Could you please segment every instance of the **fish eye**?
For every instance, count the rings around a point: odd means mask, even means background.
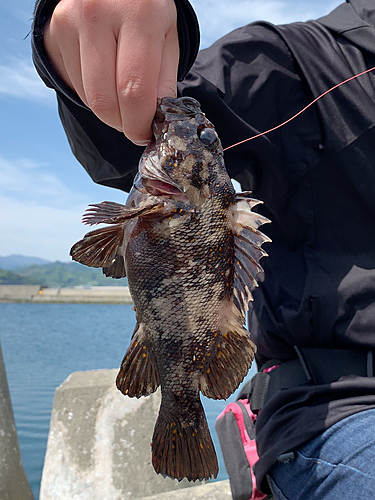
[[[198,129],[198,136],[201,142],[206,146],[213,146],[216,141],[218,140],[218,136],[216,132],[212,129],[207,127],[207,128]]]

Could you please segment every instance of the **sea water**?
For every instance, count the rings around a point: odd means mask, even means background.
[[[36,500],[39,498],[39,491],[54,394],[55,389],[74,371],[118,368],[133,333],[135,322],[134,312],[131,305],[77,304],[45,304],[1,303],[0,308],[0,337],[18,434],[24,468]],[[219,460],[219,481],[227,478],[214,425],[217,416],[229,401],[236,400],[234,396],[225,402],[202,398],[209,425]]]

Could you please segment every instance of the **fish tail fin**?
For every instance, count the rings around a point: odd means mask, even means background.
[[[216,478],[218,471],[218,462],[203,408],[199,399],[194,412],[189,414],[184,422],[174,410],[172,414],[169,407],[162,400],[159,415],[156,422],[152,442],[152,462],[156,472],[179,480],[186,478],[191,481]]]

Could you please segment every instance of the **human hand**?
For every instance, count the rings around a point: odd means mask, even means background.
[[[151,124],[155,113],[157,97],[176,96],[177,75],[179,56],[179,48],[177,28],[177,15],[174,0],[60,0],[44,30],[44,43],[46,51],[58,74],[79,96],[84,103],[106,124],[121,131],[134,143],[143,145],[151,139]]]

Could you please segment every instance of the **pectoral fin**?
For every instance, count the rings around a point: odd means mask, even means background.
[[[123,256],[118,254],[113,261],[111,265],[103,267],[102,271],[103,273],[106,277],[110,277],[118,279],[122,278],[126,276],[125,262]]]
[[[157,203],[153,201],[143,200],[138,206],[134,207],[124,205],[113,202],[104,201],[102,203],[90,205],[83,216],[82,220],[84,224],[93,225],[102,223],[111,224],[117,224],[126,222],[136,217],[145,216],[156,213],[164,208],[165,202],[159,202]]]
[[[118,224],[116,225],[103,228],[92,231],[86,234],[83,239],[74,244],[70,251],[70,255],[75,261],[88,266],[97,268],[101,267],[104,268],[112,266],[116,261],[117,256],[120,255],[120,250],[122,246],[124,238],[124,224]],[[125,276],[125,268],[122,258],[122,269],[117,269],[117,277],[121,277]]]
[[[161,213],[166,210],[166,206],[165,202],[157,202],[154,198],[141,200],[138,206],[134,207],[106,201],[95,205],[90,205],[83,216],[83,222],[90,225],[105,223],[114,225],[87,233],[82,240],[78,241],[71,249],[70,254],[74,260],[90,267],[102,267],[104,275],[116,278],[121,278],[126,276],[123,245],[124,243],[124,234],[127,223],[138,217],[154,216],[154,214]]]

